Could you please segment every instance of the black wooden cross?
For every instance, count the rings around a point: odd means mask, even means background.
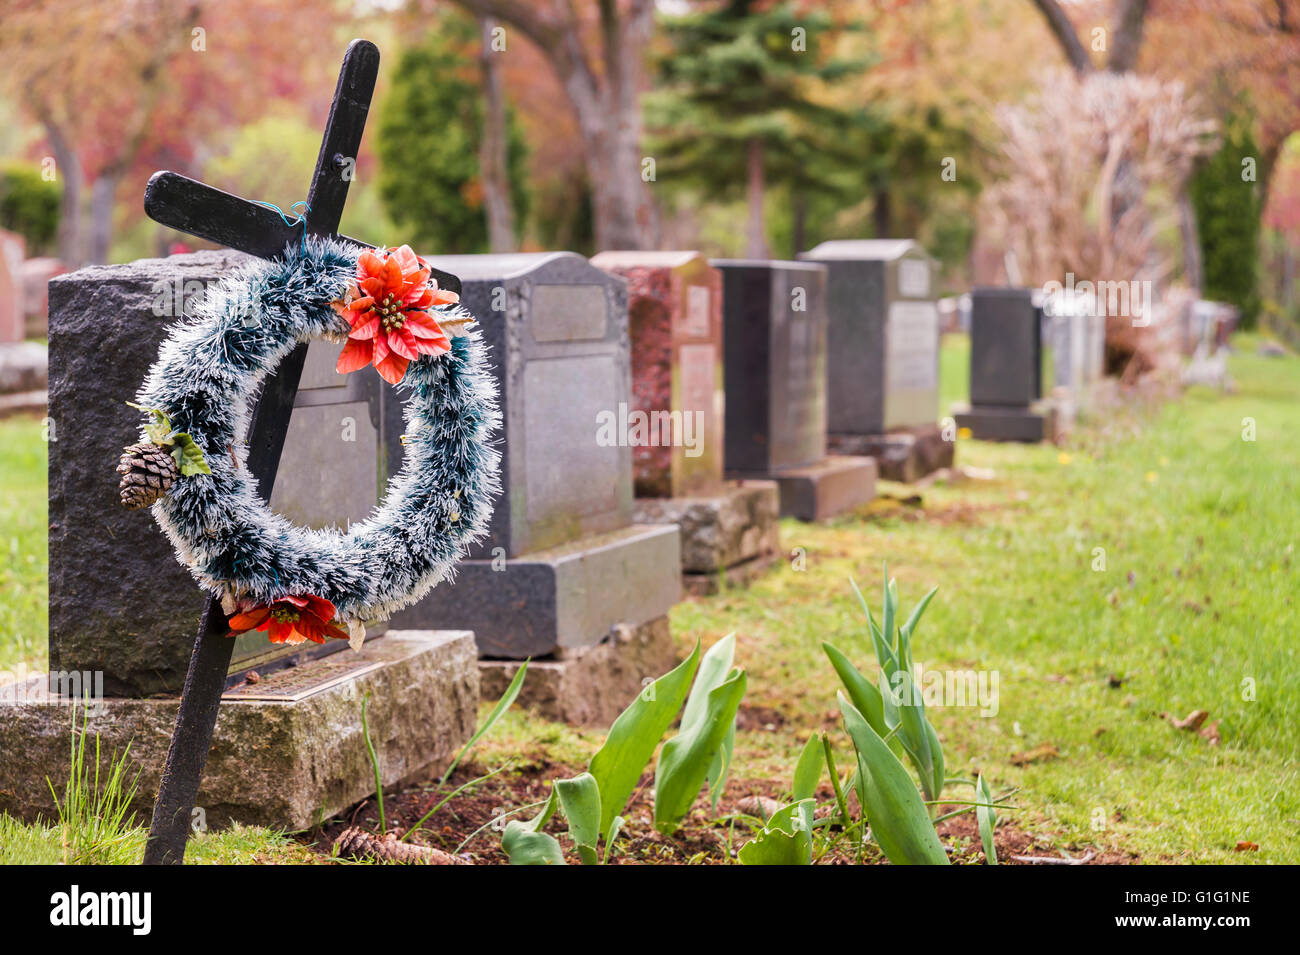
[[[203,613],[182,693],[178,715],[154,809],[143,861],[147,864],[181,864],[201,779],[212,738],[234,646],[220,601],[212,597]],[[301,240],[303,224],[290,225],[276,211],[166,170],[152,175],[145,190],[144,209],[151,218],[171,228],[269,260],[283,257],[287,244]],[[370,40],[352,40],[345,54],[308,196],[305,231],[313,236],[333,236],[366,248],[370,246],[337,233],[378,72],[379,50]],[[270,499],[308,345],[300,343],[265,382],[250,422],[248,466],[265,501]],[[459,278],[435,269],[431,271],[440,288],[460,292]]]

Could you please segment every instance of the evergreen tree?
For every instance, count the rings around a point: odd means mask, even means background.
[[[749,203],[748,254],[759,257],[768,254],[762,201],[769,184],[786,186],[796,207],[795,236],[802,231],[799,212],[813,196],[840,196],[853,182],[845,173],[867,161],[856,145],[868,120],[864,111],[838,109],[813,99],[810,93],[819,84],[832,84],[864,63],[820,56],[817,41],[832,23],[822,12],[798,13],[789,2],[770,7],[751,0],[733,0],[725,5],[664,20],[661,25],[670,47],[658,66],[662,88],[647,99],[647,119],[652,130],[651,153],[656,159],[656,178],[690,184],[711,196],[732,197],[744,187]]]
[[[1207,298],[1228,302],[1238,307],[1245,327],[1252,327],[1260,308],[1258,285],[1258,253],[1261,213],[1258,185],[1249,171],[1257,167],[1259,154],[1247,121],[1237,118],[1226,123],[1221,148],[1202,165],[1191,180],[1190,191],[1196,214],[1203,263],[1204,281],[1203,293]]]
[[[472,49],[478,38],[476,26],[461,15],[441,17],[422,43],[404,52],[395,71],[392,86],[381,107],[377,147],[381,162],[379,188],[389,217],[403,230],[401,239],[424,253],[481,253],[489,248],[480,163],[480,148],[483,132],[483,96],[478,65],[464,51]],[[520,126],[512,110],[508,119],[507,168],[516,232],[521,234],[529,199],[526,187],[526,148]]]

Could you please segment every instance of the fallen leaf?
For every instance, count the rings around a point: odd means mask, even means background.
[[[1058,758],[1060,754],[1058,749],[1054,744],[1044,743],[1029,750],[1013,754],[1010,759],[1012,765],[1023,766],[1033,763]]]
[[[1208,711],[1200,710],[1193,710],[1188,716],[1181,720],[1174,718],[1169,714],[1161,714],[1176,728],[1189,731],[1198,731],[1209,715]]]
[[[742,812],[766,820],[770,818],[781,808],[781,804],[773,798],[764,796],[751,796],[740,799],[737,803],[737,808]]]
[[[1206,739],[1210,745],[1218,745],[1221,739],[1219,731],[1219,721],[1211,721],[1199,730],[1199,735]]]
[[[1250,851],[1258,851],[1259,847],[1256,843],[1249,841],[1238,841],[1235,847],[1235,851],[1241,852]]]

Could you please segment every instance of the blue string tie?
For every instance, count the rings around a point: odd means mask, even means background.
[[[290,206],[291,215],[286,213],[273,203],[258,200],[254,200],[255,203],[271,209],[279,215],[284,223],[291,228],[295,228],[299,225],[303,225],[302,242],[302,253],[306,254],[307,215],[311,210],[309,203],[301,199]],[[302,212],[296,212],[299,206],[304,207]]]

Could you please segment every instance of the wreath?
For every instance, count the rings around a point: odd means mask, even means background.
[[[358,648],[367,625],[415,602],[450,575],[470,544],[483,537],[499,485],[500,453],[489,441],[500,422],[495,382],[487,366],[487,347],[455,293],[439,289],[429,270],[409,248],[360,250],[334,239],[310,237],[279,260],[245,265],[210,288],[186,319],[172,328],[133,405],[148,415],[139,444],[127,448],[118,467],[122,505],[131,508],[152,505],[152,514],[199,585],[222,601],[232,635],[257,629],[279,644],[347,638]],[[268,508],[247,465],[250,406],[263,381],[296,345],[318,338],[346,342],[336,370],[346,374],[370,365],[405,396],[405,461],[386,489],[382,504],[364,521],[345,530],[300,528]]]

